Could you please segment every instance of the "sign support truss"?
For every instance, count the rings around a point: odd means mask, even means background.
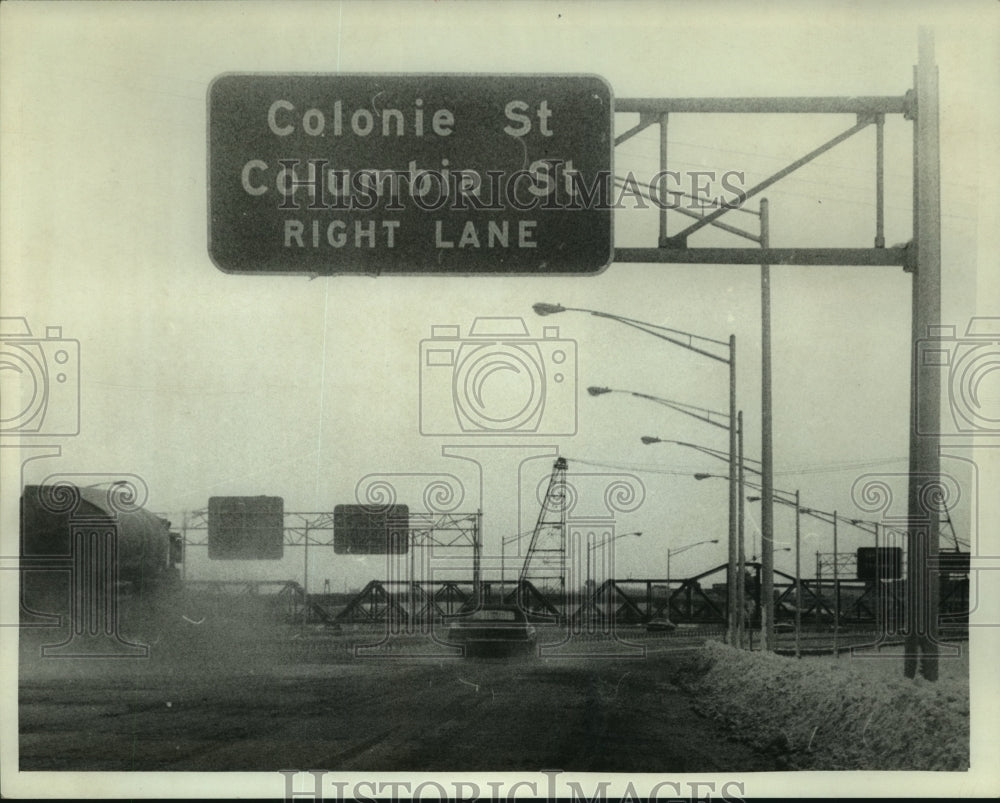
[[[615,113],[639,113],[640,123],[615,138],[616,147],[652,125],[658,125],[660,133],[660,172],[668,171],[666,139],[670,114],[786,114],[790,113],[833,114],[855,114],[856,123],[745,191],[740,204],[722,204],[706,215],[674,206],[673,211],[697,219],[679,232],[668,236],[666,225],[668,208],[661,209],[659,247],[627,247],[615,249],[615,262],[760,265],[762,261],[770,264],[896,266],[912,270],[915,257],[911,245],[885,248],[884,225],[884,123],[886,114],[902,114],[907,120],[915,117],[915,94],[911,91],[900,97],[836,98],[699,98],[677,99],[616,99]],[[688,246],[688,238],[704,227],[712,225],[760,244],[762,239],[716,221],[792,173],[873,124],[876,128],[875,155],[876,183],[874,245],[870,248],[694,248]]]
[[[663,177],[668,169],[668,127],[671,116],[681,114],[771,114],[854,115],[854,124],[747,190],[739,204],[722,204],[672,235],[667,228],[669,205],[661,199],[657,246],[615,248],[615,262],[627,263],[729,264],[762,266],[762,275],[770,265],[837,266],[900,266],[912,277],[910,446],[907,530],[907,614],[904,674],[912,678],[919,672],[927,680],[937,679],[939,650],[938,631],[939,610],[937,573],[940,527],[938,512],[927,509],[926,498],[940,480],[940,440],[941,368],[921,359],[919,340],[934,336],[940,328],[941,229],[938,80],[930,31],[921,28],[913,88],[898,96],[847,97],[667,98],[628,98],[615,100],[615,114],[639,114],[638,122],[614,138],[616,147],[652,126],[659,129],[659,162]],[[772,248],[764,225],[760,237],[734,231],[760,247],[700,248],[688,246],[690,237],[710,224],[722,228],[718,220],[741,204],[868,127],[875,126],[875,216],[871,248]],[[886,248],[884,228],[884,126],[886,115],[899,115],[913,123],[913,235],[908,245]],[[764,441],[769,450],[769,346],[762,347],[764,370]],[[761,343],[769,344],[769,323],[762,324],[767,332]],[[764,583],[770,587],[772,569]],[[770,476],[763,484],[770,488]]]

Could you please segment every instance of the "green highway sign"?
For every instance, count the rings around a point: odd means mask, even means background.
[[[217,266],[228,273],[391,274],[595,274],[608,265],[613,257],[612,208],[613,97],[607,82],[596,76],[526,75],[406,75],[228,74],[216,78],[209,89],[209,253]]]

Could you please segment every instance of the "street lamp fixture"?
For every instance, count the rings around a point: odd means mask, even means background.
[[[727,453],[721,450],[701,445],[673,439],[665,439],[653,436],[642,436],[640,440],[643,444],[650,445],[659,443],[676,445],[694,449],[714,458],[728,462],[729,458]],[[760,461],[742,455],[742,450],[738,449],[738,458],[737,462],[739,466],[755,474],[760,475],[761,470],[749,464],[754,463],[759,465]],[[701,479],[716,475],[706,473]]]
[[[729,431],[729,414],[692,404],[655,396],[649,394],[627,390],[618,390],[613,388],[590,386],[587,391],[593,396],[597,396],[615,392],[629,395],[641,399],[653,402],[702,421],[724,430]],[[722,458],[728,460],[728,454]],[[737,431],[741,427],[738,422]],[[720,456],[726,454],[719,451]]]
[[[719,539],[707,539],[673,549],[667,549],[667,579],[668,587],[669,589],[670,573],[670,560],[672,555],[680,554],[703,544],[715,544],[719,543]]]
[[[592,544],[587,544],[586,580],[589,585],[591,577],[591,554],[593,550],[599,547],[604,547],[621,538],[630,536],[641,537],[643,531],[637,531],[618,534],[609,539],[598,541]]]
[[[775,547],[774,551],[780,551],[791,552],[793,548],[791,547]],[[759,557],[755,552],[750,558],[751,562],[756,562]]]
[[[742,427],[738,427],[736,400],[736,337],[731,333],[727,341],[718,340],[684,331],[600,311],[539,302],[532,306],[536,314],[543,316],[569,311],[582,312],[615,321],[696,353],[727,366],[729,377],[728,425],[717,424],[729,431],[729,452],[730,474],[729,514],[730,518],[727,575],[729,588],[727,632],[729,643],[738,644],[741,640],[740,632],[742,621],[735,613],[736,598],[738,537],[737,532],[738,509],[740,496],[737,491],[738,475],[737,440],[742,434]],[[717,353],[720,349],[725,349],[725,356]]]
[[[806,513],[816,518],[822,518],[817,511],[801,506],[800,501],[800,493],[798,489],[794,493],[776,489],[772,485],[770,499],[785,505],[793,507],[795,511],[795,579],[796,599],[795,622],[795,658],[801,658],[801,645],[800,641],[802,598],[801,562],[801,514]],[[839,616],[835,613],[835,621],[834,644],[836,655],[837,637],[837,631],[839,623]],[[748,497],[748,501],[765,501],[765,497],[761,496]],[[836,545],[836,514],[833,514],[834,530],[834,542]],[[773,561],[774,546],[772,541],[770,545],[770,553]],[[779,551],[791,551],[791,547],[782,547]],[[839,597],[835,603],[839,614]]]
[[[742,410],[737,413],[737,505],[735,591],[735,597],[727,597],[729,604],[735,605],[745,597],[745,538],[744,489],[746,485],[745,473],[746,469],[763,477],[763,464],[756,459],[745,457],[743,450],[743,425]],[[707,455],[731,463],[730,456],[723,451],[688,442],[651,436],[642,436],[641,441],[647,445],[661,443],[678,445],[693,449]],[[743,618],[737,615],[735,623],[735,642],[743,647]],[[729,478],[702,471],[693,475],[697,481],[715,477],[729,480],[732,495],[732,465]],[[760,468],[753,467],[750,463],[756,463]]]

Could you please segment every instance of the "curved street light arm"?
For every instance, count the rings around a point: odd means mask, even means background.
[[[671,556],[680,554],[698,546],[709,543],[718,543],[720,539],[706,539],[701,541],[679,547],[675,549],[668,549],[668,554]]]
[[[631,536],[641,537],[644,532],[641,531],[620,533],[607,540],[596,541],[592,544],[588,545],[588,551],[592,551],[599,547],[604,547],[621,538]]]
[[[669,400],[643,393],[631,391],[624,391],[635,397],[654,402],[695,418],[722,429],[728,431],[730,427],[729,414],[691,404]],[[713,417],[721,418],[722,422]]]
[[[728,365],[731,360],[731,356],[723,357],[694,345],[694,341],[704,342],[730,349],[730,343],[695,334],[610,313],[584,308],[565,307],[561,305],[555,305],[544,303],[537,303],[532,307],[536,313],[542,316],[568,311],[573,311],[587,313],[594,316],[616,321],[705,356]]]
[[[729,364],[730,358],[720,356],[712,352],[694,345],[695,340],[725,347],[728,351],[729,343],[694,334],[609,313],[586,309],[575,309],[595,316],[616,321],[689,350],[696,352],[724,364]],[[675,335],[687,339],[686,341],[671,335]]]
[[[728,453],[723,451],[687,442],[670,439],[661,439],[643,439],[643,442],[648,444],[657,442],[673,444],[687,447],[729,463],[731,458]],[[743,464],[744,469],[754,474],[761,475],[762,471],[747,464],[748,462],[759,463],[756,459],[744,457]],[[717,477],[728,481],[730,477],[725,477],[721,475],[706,474],[705,476]],[[758,488],[754,484],[744,480],[744,484],[751,487]]]
[[[833,524],[835,519],[834,513],[796,504],[793,500],[780,497],[778,493],[788,494],[789,492],[776,490],[773,499],[777,502],[793,508],[798,507],[799,512],[812,517],[827,524]],[[878,523],[861,519],[849,519],[836,516],[836,522],[844,524],[848,524],[870,534],[876,534]],[[886,526],[885,531],[894,531],[902,533],[904,531],[897,531]],[[755,497],[752,501],[758,501],[761,497]]]

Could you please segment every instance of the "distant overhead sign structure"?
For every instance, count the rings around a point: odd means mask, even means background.
[[[609,85],[597,76],[508,75],[383,75],[231,74],[218,77],[209,89],[209,251],[218,268],[231,273],[563,274],[600,272],[613,258],[612,209],[613,99]]]
[[[210,559],[242,560],[280,559],[283,555],[284,517],[282,497],[254,496],[250,497],[210,497],[208,507],[208,555]]]
[[[405,554],[409,547],[409,511],[407,505],[374,506],[366,505],[347,504],[334,506],[334,554]]]

